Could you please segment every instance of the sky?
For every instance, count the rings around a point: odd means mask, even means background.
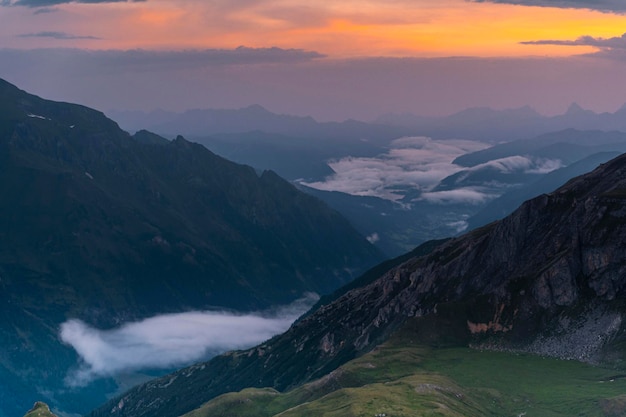
[[[387,112],[444,115],[470,107],[514,108],[528,104],[544,114],[560,114],[573,102],[595,111],[614,111],[626,102],[626,84],[622,81],[626,63],[626,2],[619,0],[347,0],[331,2],[306,2],[302,0],[165,0],[126,1],[0,0],[0,76],[24,89],[56,100],[75,101],[103,110],[183,110],[191,108],[236,108],[259,103],[274,112],[313,116],[319,120],[370,119]]]

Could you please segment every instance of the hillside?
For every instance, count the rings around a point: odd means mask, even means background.
[[[68,394],[72,412],[84,412],[116,387],[110,381],[90,387],[95,398],[61,390],[66,372],[78,362],[74,352],[58,340],[58,326],[72,317],[103,329],[159,313],[223,308],[245,312],[291,302],[307,292],[328,293],[357,276],[363,270],[384,258],[343,218],[320,201],[302,193],[270,170],[259,174],[249,167],[232,163],[181,137],[171,142],[144,131],[131,136],[99,112],[78,105],[48,101],[29,94],[0,80],[0,285],[2,300],[0,311],[0,373],[12,375],[0,384],[0,398],[9,398],[0,404],[0,415],[16,416],[20,401],[34,403],[37,388],[44,387],[56,401]]]
[[[256,389],[251,388],[217,397],[184,416],[189,417],[234,416],[240,417],[311,416],[351,417],[364,415],[405,417],[420,416],[460,417],[548,416],[569,417],[574,415],[590,417],[617,417],[626,412],[626,380],[617,375],[614,369],[592,366],[580,362],[541,357],[535,355],[472,349],[438,344],[437,346],[416,342],[414,336],[416,322],[410,321],[389,340],[372,351],[343,365],[326,376],[283,393],[269,388]]]
[[[239,391],[248,387],[264,387],[285,391],[327,375],[341,365],[372,350],[409,322],[417,323],[408,337],[418,343],[523,352],[623,368],[625,332],[623,318],[626,313],[624,294],[626,283],[626,155],[622,155],[587,174],[572,180],[557,190],[526,202],[507,218],[436,246],[429,255],[414,257],[382,274],[378,279],[345,293],[301,320],[287,332],[253,349],[225,354],[207,363],[199,364],[134,389],[90,414],[94,417],[114,416],[137,417],[179,415],[193,410],[220,394]]]

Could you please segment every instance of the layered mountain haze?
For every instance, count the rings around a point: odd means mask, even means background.
[[[545,116],[528,106],[517,108],[498,110],[485,107],[476,107],[466,109],[448,116],[438,117],[425,117],[412,114],[386,114],[375,119],[376,123],[410,129],[435,138],[459,138],[472,139],[496,143],[530,138],[544,134],[565,129],[615,131],[626,131],[626,122],[624,118],[626,114],[626,104],[613,112],[596,113],[590,110],[586,110],[576,103],[572,103],[563,114],[552,116]]]
[[[77,354],[59,339],[60,325],[71,319],[80,320],[86,333],[113,331],[118,326],[160,314],[202,311],[233,318],[247,314],[272,318],[271,308],[289,304],[307,293],[326,294],[359,275],[361,271],[383,259],[383,255],[337,213],[318,200],[303,193],[271,171],[259,173],[252,168],[227,161],[204,148],[181,137],[169,141],[143,130],[132,137],[101,113],[78,105],[46,101],[0,80],[0,270],[0,289],[2,296],[0,334],[2,345],[9,347],[0,353],[0,399],[0,415],[14,417],[24,404],[43,398],[56,408],[62,402],[66,412],[82,413],[105,399],[104,394],[117,388],[112,379],[89,385],[86,392],[65,389],[63,380],[70,370],[79,365]],[[302,305],[296,314],[272,316],[282,321],[242,343],[241,338],[217,346],[218,351],[254,344],[284,329],[307,305]],[[99,373],[84,351],[79,351],[93,375],[110,375],[123,369]],[[64,330],[64,341],[78,347],[77,331]],[[197,355],[169,361],[168,366],[200,359]],[[189,335],[175,335],[184,342]]]
[[[624,244],[626,233],[626,156],[620,156],[552,192],[527,201],[508,217],[460,237],[426,247],[374,279],[370,277],[351,289],[337,293],[336,297],[299,321],[287,332],[253,349],[229,353],[134,389],[92,413],[93,417],[115,416],[136,417],[179,415],[193,410],[220,394],[250,387],[266,387],[284,391],[326,375],[316,386],[325,388],[313,396],[300,395],[300,405],[342,388],[340,373],[330,373],[339,366],[370,351],[400,330],[404,343],[437,346],[471,346],[482,349],[531,353],[615,367],[613,371],[602,371],[604,376],[621,374],[624,362],[626,267]],[[616,391],[611,389],[593,394],[590,406],[606,417],[620,406]],[[505,401],[495,396],[489,398],[490,410],[475,409],[468,415],[503,415],[494,403]],[[430,391],[455,393],[458,401],[466,393],[439,379],[434,385],[448,387]],[[375,368],[377,362],[365,362],[361,366]],[[357,380],[347,379],[346,384],[357,384]],[[492,391],[509,388],[492,386]],[[400,396],[395,404],[409,398]]]
[[[347,120],[343,122],[318,122],[311,117],[307,117],[281,114],[276,114],[259,105],[252,105],[241,109],[194,109],[179,113],[160,111],[148,112],[108,111],[112,118],[118,121],[123,128],[132,131],[147,129],[166,135],[182,134],[195,138],[218,134],[226,134],[245,133],[257,131],[294,137],[342,140],[346,141],[363,139],[374,142],[382,143],[410,133],[409,129],[381,124],[368,123],[355,120]]]
[[[136,128],[142,123],[167,131],[176,128],[193,134],[190,139],[231,160],[252,166],[259,170],[273,170],[296,185],[302,190],[319,198],[348,218],[355,227],[389,257],[398,256],[429,240],[450,236],[484,224],[480,219],[495,220],[507,215],[525,199],[562,185],[567,179],[587,171],[575,169],[578,162],[606,152],[626,152],[626,136],[618,131],[568,129],[551,132],[565,127],[579,115],[585,119],[602,117],[573,105],[558,123],[536,123],[549,120],[527,107],[513,110],[470,109],[438,120],[442,128],[449,127],[448,133],[432,131],[427,121],[434,122],[433,118],[424,118],[421,124],[393,126],[394,121],[370,123],[352,121],[320,123],[311,118],[273,113],[257,105],[244,108],[192,110],[182,113],[111,112],[121,121]],[[573,164],[569,177],[533,193],[533,185],[542,181],[542,177]],[[519,192],[525,198],[517,198],[513,204],[497,207],[491,205],[493,200]],[[599,122],[595,124],[573,123],[579,127],[601,127]],[[501,132],[497,139],[489,135]],[[617,111],[613,119],[621,120]],[[604,129],[618,125],[606,124]]]

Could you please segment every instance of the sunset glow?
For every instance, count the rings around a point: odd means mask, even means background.
[[[0,0],[0,76],[48,97],[82,102],[98,108],[152,108],[235,107],[260,104],[279,112],[302,114],[330,120],[373,117],[389,111],[442,115],[474,106],[511,108],[528,105],[541,112],[558,115],[574,101],[597,111],[614,111],[626,101],[626,84],[622,83],[626,67],[626,5],[620,0],[349,0],[311,3],[300,0],[144,0]]]
[[[92,49],[111,49],[234,48],[240,46],[294,48],[314,50],[334,58],[365,56],[408,56],[421,57],[474,56],[478,57],[565,56],[592,52],[596,49],[586,46],[522,45],[526,41],[551,40],[572,40],[582,36],[589,36],[606,38],[619,36],[626,31],[626,15],[581,9],[569,9],[469,2],[463,0],[396,2],[368,1],[313,5],[294,0],[255,2],[239,6],[221,2],[151,0],[137,3],[62,4],[44,13],[34,13],[32,8],[4,7],[0,12],[4,18],[0,29],[4,47],[33,47],[33,40],[22,35],[41,31],[69,33],[76,39],[46,39],[48,46],[68,46]]]

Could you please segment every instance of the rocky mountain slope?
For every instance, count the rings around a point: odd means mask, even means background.
[[[438,245],[426,256],[416,256],[389,270],[377,279],[344,293],[298,322],[287,332],[253,349],[229,353],[138,387],[93,412],[91,416],[149,417],[180,415],[195,409],[217,395],[250,387],[270,387],[282,391],[323,376],[388,339],[392,332],[412,322],[412,333],[408,336],[422,342],[528,352],[562,358],[624,366],[626,333],[624,324],[626,277],[626,154],[598,167],[591,173],[575,178],[559,189],[526,202],[507,218]]]
[[[26,400],[32,404],[37,390],[53,395],[77,357],[58,340],[58,325],[72,317],[103,329],[158,313],[217,308],[255,310],[292,301],[306,292],[328,293],[357,276],[359,272],[383,259],[381,254],[334,211],[316,199],[302,193],[271,171],[256,173],[252,168],[227,161],[181,137],[171,142],[144,131],[131,136],[99,112],[77,105],[48,101],[29,94],[0,79],[0,346],[0,399],[0,415],[15,416]],[[72,412],[88,411],[79,398],[72,397]],[[102,386],[95,390],[101,393],[113,387]]]

